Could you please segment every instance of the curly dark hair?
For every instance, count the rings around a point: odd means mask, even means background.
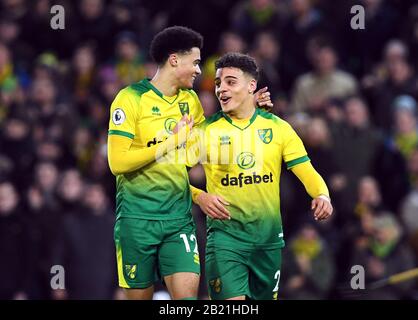
[[[150,50],[150,54],[153,60],[159,65],[161,65],[165,63],[170,54],[175,53],[184,53],[189,52],[192,48],[196,47],[202,50],[203,44],[203,39],[202,35],[195,31],[189,28],[181,26],[174,26],[165,29],[158,33],[153,39],[151,43]]]
[[[225,54],[215,62],[215,70],[222,68],[229,67],[237,68],[241,70],[245,73],[250,74],[254,79],[258,80],[259,74],[258,66],[257,65],[256,60],[252,57],[246,54],[238,53],[229,53]]]

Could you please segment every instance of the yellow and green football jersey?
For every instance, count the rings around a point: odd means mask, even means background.
[[[246,121],[234,121],[221,111],[208,118],[199,128],[194,129],[193,137],[188,144],[188,164],[192,165],[199,161],[203,166],[207,181],[207,191],[212,194],[221,195],[229,204],[228,209],[231,214],[231,220],[221,220],[208,218],[208,245],[226,244],[235,247],[259,246],[265,248],[275,248],[284,246],[282,222],[280,212],[280,178],[282,161],[284,161],[288,169],[309,160],[302,141],[287,122],[272,114],[257,108],[251,119]]]
[[[113,102],[111,108],[108,134],[125,136],[133,140],[130,149],[143,149],[157,144],[165,140],[172,134],[172,130],[184,114],[193,115],[196,125],[204,121],[203,110],[196,93],[192,90],[180,90],[176,96],[170,97],[165,96],[146,79],[120,90]],[[158,220],[164,220],[182,218],[190,214],[191,206],[191,198],[187,171],[184,164],[156,161],[135,171],[118,175],[116,179],[117,186],[116,203],[116,210],[117,218],[124,217]]]

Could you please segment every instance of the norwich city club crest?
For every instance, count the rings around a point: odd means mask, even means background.
[[[136,278],[137,270],[137,266],[136,264],[134,265],[125,265],[125,272],[126,276],[130,279],[134,279]]]
[[[189,107],[188,102],[179,102],[179,108],[182,115],[189,114]]]
[[[268,144],[272,141],[273,135],[272,129],[270,128],[268,129],[259,129],[258,132],[259,138],[261,139],[263,143]]]

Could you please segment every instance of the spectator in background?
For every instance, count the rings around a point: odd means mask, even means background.
[[[388,206],[392,211],[397,212],[400,203],[410,189],[410,177],[407,168],[407,162],[410,155],[418,143],[417,135],[416,104],[415,99],[406,95],[395,98],[393,109],[394,119],[393,118],[394,125],[392,135],[387,137],[376,155],[373,167],[373,174],[379,182],[383,196]]]
[[[66,215],[71,214],[78,213],[81,209],[81,201],[84,190],[84,181],[82,177],[80,172],[75,168],[70,168],[65,170],[62,174],[58,188],[58,194],[60,202],[62,208],[62,214]]]
[[[35,172],[34,183],[31,189],[35,190],[40,195],[42,203],[49,207],[51,211],[58,211],[59,205],[58,201],[56,197],[56,189],[58,185],[58,170],[54,163],[48,162],[39,162],[35,167]],[[42,207],[45,209],[38,201],[34,201],[38,204],[34,204],[34,208],[38,208]]]
[[[7,46],[13,54],[13,58],[16,66],[17,72],[24,72],[30,68],[30,64],[34,56],[34,52],[32,48],[24,41],[23,42],[20,36],[21,34],[21,26],[17,21],[10,17],[4,14],[2,14],[0,18],[0,42]]]
[[[298,130],[304,142],[305,147],[311,161],[313,163],[317,164],[316,169],[323,178],[327,185],[330,186],[330,191],[333,195],[333,203],[337,203],[335,197],[335,193],[331,186],[334,177],[339,171],[334,160],[331,137],[327,123],[322,118],[316,117],[312,117],[303,124],[303,128]],[[300,185],[300,181],[293,177],[285,178],[285,179],[282,183],[286,184],[293,192],[291,203],[288,203],[289,208],[283,211],[284,218],[287,223],[287,230],[291,232],[299,228],[298,223],[300,214],[306,210],[305,208],[309,207],[310,200],[305,198],[306,191],[303,185]]]
[[[335,274],[333,257],[329,249],[312,223],[303,223],[296,235],[290,242],[288,249],[283,251],[282,268],[283,283],[279,291],[283,299],[302,299],[300,300],[326,299],[333,283]]]
[[[357,195],[358,199],[354,209],[354,213],[357,217],[361,217],[364,213],[373,213],[384,210],[385,208],[381,194],[379,188],[377,181],[371,176],[365,176],[360,179],[358,186],[358,190]]]
[[[101,132],[97,139],[97,141],[94,145],[92,154],[87,166],[90,169],[83,174],[90,180],[95,182],[99,182],[108,190],[113,190],[114,186],[113,179],[113,175],[109,172],[108,168],[107,155],[107,133]]]
[[[283,27],[284,19],[283,13],[279,12],[276,2],[272,0],[250,0],[246,1],[242,1],[232,12],[232,29],[236,32],[248,43],[252,43],[254,40],[257,34],[263,31],[272,31],[280,34]]]
[[[215,88],[214,82],[215,74],[215,70],[214,65],[216,60],[226,53],[231,52],[239,52],[243,53],[247,46],[242,37],[237,33],[231,31],[227,31],[220,35],[219,46],[217,52],[206,59],[203,65],[201,78],[199,81],[198,86],[201,91],[208,91],[213,95]]]
[[[121,80],[119,79],[115,69],[109,66],[104,66],[99,73],[99,97],[103,103],[103,104],[107,106],[111,104],[115,96],[122,86],[121,84]]]
[[[371,173],[372,165],[381,142],[381,138],[379,132],[370,124],[368,111],[365,103],[360,97],[351,97],[344,103],[344,114],[345,122],[332,126],[332,138],[334,142],[333,149],[333,154],[337,167],[341,170],[339,178],[334,184],[339,193],[338,197],[341,213],[340,217],[350,215],[354,208],[357,186],[360,178]]]
[[[258,83],[259,87],[263,87],[267,86],[272,93],[272,99],[275,99],[279,95],[284,95],[284,89],[282,88],[280,72],[282,72],[280,62],[280,46],[273,34],[270,32],[262,32],[257,35],[252,55],[257,61],[259,68],[259,79]]]
[[[402,95],[408,95],[412,97],[416,97],[418,92],[418,80],[411,66],[405,58],[397,57],[399,58],[388,58],[386,62],[387,66],[388,76],[383,82],[379,82],[366,91],[366,93],[371,101],[370,108],[375,124],[387,133],[391,131],[393,125],[394,113],[393,106],[396,98]]]
[[[373,215],[371,226],[372,231],[365,236],[356,239],[352,254],[351,265],[361,265],[365,267],[366,285],[371,283],[388,277],[394,274],[413,268],[415,264],[415,260],[412,252],[409,246],[402,241],[402,228],[394,216],[390,213],[385,212],[381,212]],[[362,299],[384,299],[395,300],[411,298],[413,282],[411,280],[398,284],[368,291],[362,296]]]
[[[357,93],[357,82],[351,75],[336,68],[338,59],[335,49],[328,43],[322,43],[320,42],[311,44],[312,48],[311,57],[314,70],[301,76],[297,79],[293,93],[291,112],[297,112],[306,111],[316,113],[324,111],[327,100],[333,98],[343,98]]]
[[[14,69],[13,62],[12,60],[10,51],[6,44],[0,42],[0,88],[2,88],[6,85],[8,80],[11,79],[15,79]]]
[[[106,61],[111,56],[113,49],[112,45],[107,46],[102,44],[108,43],[108,38],[111,34],[112,26],[110,17],[107,11],[103,0],[81,0],[77,9],[77,17],[73,31],[77,33],[79,38],[87,42],[91,42],[92,44],[101,48],[99,59],[101,61]]]
[[[286,73],[286,79],[284,79],[284,86],[286,90],[290,90],[293,86],[296,78],[309,71],[311,64],[310,57],[308,57],[305,50],[308,46],[309,39],[322,35],[325,31],[330,32],[330,28],[326,27],[325,21],[320,11],[315,8],[312,0],[293,0],[289,2],[290,16],[284,27],[281,38],[281,42],[283,46],[283,60],[286,61],[285,67]]]
[[[70,77],[68,85],[71,87],[71,95],[77,105],[79,112],[83,115],[87,115],[86,104],[87,100],[93,91],[96,84],[97,71],[96,60],[94,49],[91,45],[83,44],[75,49],[72,61],[72,68],[70,73]]]
[[[84,126],[79,126],[73,134],[74,134],[72,141],[71,148],[72,154],[75,160],[77,169],[83,174],[85,174],[91,169],[89,166],[94,152],[95,138],[92,131],[88,127]]]
[[[113,215],[109,209],[109,202],[102,186],[98,184],[88,184],[83,195],[81,208],[64,217],[63,224],[54,256],[54,263],[62,265],[66,272],[66,291],[53,291],[53,298],[58,299],[112,299],[117,289],[113,237],[113,228],[114,220]]]
[[[30,279],[28,253],[32,248],[31,243],[27,237],[28,229],[20,211],[21,210],[19,197],[12,183],[7,180],[0,180],[0,254],[1,258],[0,263],[0,273],[1,277],[0,294],[0,299],[4,300],[17,299],[27,299]]]
[[[50,298],[50,269],[52,265],[51,257],[53,246],[57,239],[62,218],[61,207],[56,194],[56,187],[57,189],[59,175],[57,167],[52,162],[38,162],[35,167],[34,181],[29,187],[25,196],[26,204],[25,208],[31,228],[31,233],[34,247],[33,254],[32,269],[34,276],[33,298],[38,299],[46,299]]]
[[[408,164],[408,169],[411,179],[412,189],[406,196],[403,200],[400,207],[400,217],[406,232],[406,236],[409,243],[412,249],[414,250],[415,258],[418,259],[418,149],[415,149],[412,153],[409,159]]]
[[[406,161],[411,154],[416,148],[418,145],[418,131],[416,113],[417,105],[415,99],[409,96],[400,96],[395,99],[394,104],[394,131],[392,136],[391,141],[400,152]]]
[[[94,95],[89,95],[87,102],[86,100],[87,114],[83,118],[83,122],[89,129],[92,133],[96,134],[100,133],[107,124],[108,120],[108,116],[105,104],[101,99]]]
[[[409,51],[407,45],[402,41],[398,39],[393,39],[388,41],[384,48],[383,57],[383,61],[380,61],[374,65],[370,73],[365,75],[362,80],[362,85],[364,90],[367,90],[383,82],[387,79],[389,75],[388,66],[394,63],[398,60],[408,61],[409,57]]]
[[[117,57],[115,65],[115,69],[118,77],[123,85],[125,86],[131,83],[140,81],[145,76],[144,59],[143,54],[138,44],[136,35],[131,32],[123,32],[117,37],[116,48],[116,55]]]
[[[26,118],[16,113],[16,110],[12,110],[14,114],[9,115],[3,126],[0,127],[1,136],[0,139],[0,154],[10,161],[12,166],[10,174],[10,177],[18,189],[24,189],[26,185],[28,176],[30,176],[34,160],[34,156],[33,154],[34,150],[33,141],[31,135],[31,128]]]
[[[401,3],[397,3],[389,1],[379,0],[362,0],[359,4],[363,5],[366,13],[365,18],[365,24],[367,27],[361,32],[356,32],[359,30],[350,30],[352,36],[347,38],[346,45],[346,49],[350,55],[359,57],[361,66],[362,66],[361,71],[365,72],[376,61],[381,58],[381,52],[383,51],[386,41],[393,38],[398,33],[401,16],[399,10]],[[350,23],[348,19],[346,23]]]

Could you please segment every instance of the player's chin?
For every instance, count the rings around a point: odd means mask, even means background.
[[[190,79],[187,83],[186,86],[188,89],[194,88],[193,87],[195,81],[195,78]]]
[[[226,103],[222,103],[222,101],[220,101],[221,108],[224,113],[228,113],[234,111],[235,107],[231,102],[233,101],[229,101],[229,102],[225,104]]]
[[[226,106],[221,103],[221,108],[224,113],[227,113],[231,111],[231,107],[230,109],[229,106]]]

